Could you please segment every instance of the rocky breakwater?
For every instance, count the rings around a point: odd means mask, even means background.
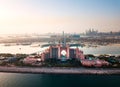
[[[120,74],[120,69],[118,68],[73,68],[61,67],[63,68],[59,67],[53,67],[51,68],[47,67],[49,68],[45,67],[0,67],[0,72],[4,72],[15,73],[30,73],[45,74]]]

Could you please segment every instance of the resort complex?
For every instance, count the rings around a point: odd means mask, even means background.
[[[56,63],[61,63],[61,64],[69,62],[67,61],[72,61],[71,63],[74,63],[74,61],[71,60],[75,60],[79,62],[79,64],[81,64],[83,66],[92,67],[96,67],[109,66],[109,62],[108,62],[104,60],[100,60],[97,58],[89,57],[85,57],[85,56],[82,50],[81,51],[77,45],[75,48],[71,48],[70,45],[71,44],[66,44],[66,39],[63,31],[63,38],[62,43],[54,44],[50,44],[44,51],[39,54],[33,56],[29,56],[22,61],[26,64],[33,64],[34,66],[34,63],[39,62],[44,62],[50,60],[48,61],[53,60],[55,60]]]
[[[100,54],[96,56],[97,55],[91,54],[85,54],[83,50],[82,49],[80,42],[79,43],[75,43],[70,41],[67,41],[66,34],[63,33],[58,40],[54,39],[53,38],[53,42],[49,42],[48,40],[48,44],[43,44],[38,47],[39,48],[38,50],[40,51],[28,54],[19,54],[1,53],[0,56],[0,71],[3,72],[28,73],[48,73],[55,74],[53,73],[60,74],[119,74],[120,70],[119,71],[120,65],[120,55],[115,56],[117,55]],[[77,39],[75,35],[74,40],[78,40],[80,41],[78,36],[77,35]],[[26,46],[26,44],[22,44],[25,46]],[[8,47],[10,46],[6,46],[4,47]],[[118,68],[118,70],[116,69],[114,68]],[[18,49],[21,50],[22,48]],[[93,44],[92,42],[91,45]]]

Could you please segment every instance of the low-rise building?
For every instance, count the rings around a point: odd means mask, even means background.
[[[26,64],[32,64],[30,65],[37,63],[37,62],[41,62],[41,58],[39,57],[33,56],[29,56],[25,58],[24,57],[23,63]]]
[[[81,63],[83,66],[90,67],[96,67],[109,66],[109,62],[108,62],[104,60],[98,60],[100,59],[93,60],[83,59],[82,61],[81,59]]]

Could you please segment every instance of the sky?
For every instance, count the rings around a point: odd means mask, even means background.
[[[0,34],[8,34],[35,33],[41,33],[39,34],[46,33],[59,33],[63,31],[64,31],[67,33],[80,33],[84,32],[89,29],[92,28],[99,31],[99,32],[120,31],[120,0],[0,0]]]

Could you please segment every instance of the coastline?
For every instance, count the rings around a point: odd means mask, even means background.
[[[0,66],[0,72],[13,73],[26,73],[41,74],[95,74],[102,75],[106,74],[111,75],[111,74],[120,75],[120,68],[81,68],[83,67],[79,68],[72,68],[68,67],[70,68],[66,67],[47,67],[49,68],[45,67],[10,67]]]

